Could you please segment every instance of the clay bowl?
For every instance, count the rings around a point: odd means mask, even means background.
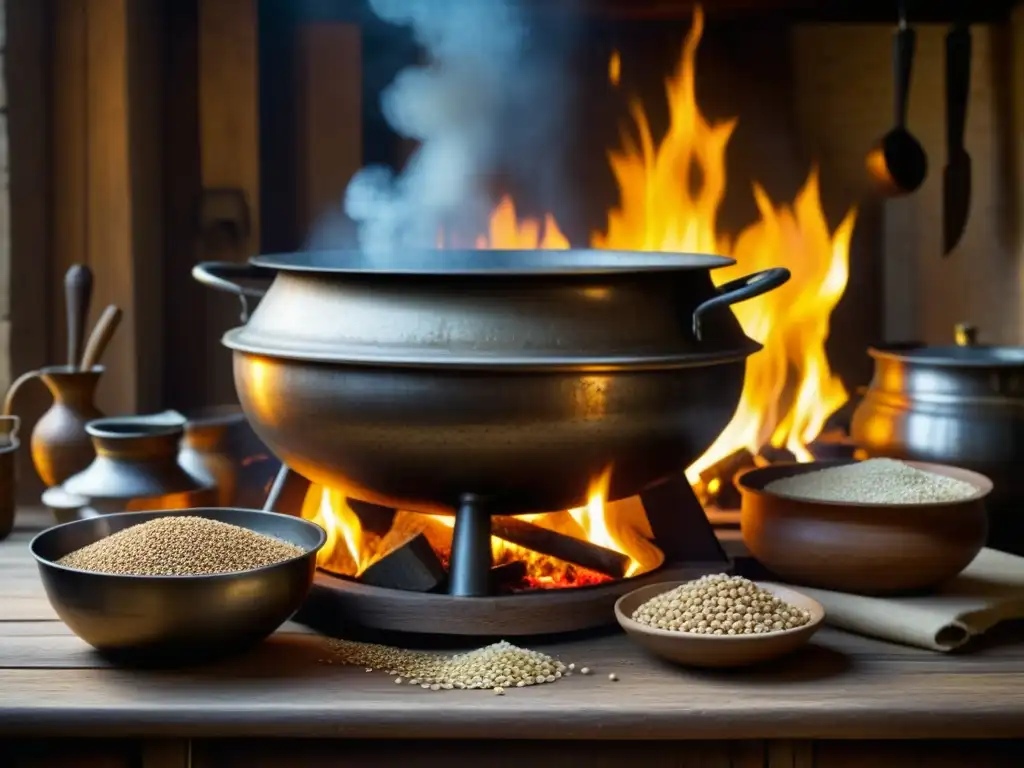
[[[663,582],[642,587],[623,596],[615,604],[615,618],[631,639],[651,652],[669,661],[688,666],[710,668],[731,668],[749,666],[784,656],[804,646],[819,628],[824,620],[824,609],[818,602],[787,587],[760,582],[759,586],[787,602],[810,613],[810,623],[797,628],[756,635],[703,635],[653,628],[632,620],[631,615],[642,604],[657,595],[678,587],[687,582]]]
[[[294,614],[304,600],[313,582],[317,553],[327,538],[321,527],[300,518],[275,513],[233,508],[205,508],[183,510],[110,514],[57,525],[37,535],[30,544],[48,599],[58,615],[75,634],[105,655],[121,663],[161,666],[207,661],[240,652],[262,641]],[[132,525],[167,516],[195,515],[228,523],[301,546],[303,554],[273,565],[244,572],[193,576],[137,576],[94,573],[58,565],[56,561],[74,551]]]
[[[933,588],[956,576],[974,559],[986,542],[987,522],[984,499],[992,490],[992,481],[980,474],[960,468],[920,462],[905,462],[919,469],[961,480],[977,488],[976,495],[952,503],[887,505],[816,501],[783,496],[765,490],[766,485],[781,478],[855,462],[848,460],[792,464],[778,464],[744,473],[736,480],[742,497],[741,527],[743,540],[750,553],[776,576],[791,583],[866,595],[880,595],[919,592]]]

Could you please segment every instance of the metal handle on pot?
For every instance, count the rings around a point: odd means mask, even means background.
[[[702,337],[702,324],[704,316],[715,309],[726,307],[759,296],[785,284],[790,279],[791,273],[787,268],[770,268],[726,283],[717,288],[718,295],[700,304],[693,312],[693,333],[699,341]]]
[[[249,313],[248,298],[262,298],[265,294],[266,290],[239,285],[235,280],[272,280],[276,274],[273,270],[250,264],[212,261],[196,264],[192,270],[192,276],[196,281],[216,290],[236,295],[239,299],[242,307],[241,320],[244,324],[248,321]]]

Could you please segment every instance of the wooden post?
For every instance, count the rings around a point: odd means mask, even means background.
[[[162,55],[161,0],[56,0],[54,7],[55,41],[53,64],[54,130],[53,140],[54,184],[54,273],[51,278],[53,297],[59,296],[58,285],[67,266],[78,261],[88,263],[94,273],[93,318],[109,303],[119,304],[126,317],[103,362],[109,369],[100,387],[99,406],[109,413],[129,413],[155,409],[161,403],[162,363]],[[62,323],[56,322],[52,355],[63,346]]]
[[[248,207],[250,232],[247,240],[231,251],[202,248],[199,258],[241,261],[259,251],[260,213],[257,0],[199,0],[199,123],[202,185],[204,189],[237,189],[243,193]],[[212,402],[232,402],[235,398],[230,355],[219,342],[224,331],[238,324],[238,303],[229,296],[207,292],[205,307],[207,320],[203,340],[197,340],[197,354],[205,354],[205,395]]]
[[[357,25],[333,22],[315,22],[299,25],[296,31],[296,88],[298,93],[296,138],[298,143],[297,220],[303,237],[307,236],[314,223],[325,211],[339,206],[349,181],[363,164],[362,123],[362,44],[360,31]]]

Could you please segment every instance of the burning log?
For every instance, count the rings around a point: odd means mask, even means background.
[[[738,508],[740,504],[740,497],[733,480],[739,472],[756,466],[754,457],[746,448],[741,448],[717,462],[699,475],[706,495],[705,502],[712,503],[719,508],[726,509]]]
[[[682,473],[678,473],[668,480],[645,490],[640,495],[656,544],[663,551],[666,563],[722,563],[724,568],[728,560],[695,494]]]
[[[359,576],[359,581],[367,585],[416,592],[427,592],[437,587],[446,577],[443,565],[426,537],[420,532],[372,564]]]
[[[348,498],[346,503],[359,520],[363,530],[381,537],[385,536],[393,527],[397,512],[393,509],[352,498]]]
[[[617,579],[624,578],[631,561],[628,556],[601,546],[553,531],[512,517],[499,516],[492,518],[492,534],[505,541],[535,552]]]
[[[521,585],[526,578],[528,571],[526,561],[518,560],[492,567],[490,573],[492,593],[510,592],[515,586]]]
[[[807,448],[816,460],[829,460],[850,459],[854,458],[855,447],[852,441],[844,430],[840,428],[835,428],[821,433]]]

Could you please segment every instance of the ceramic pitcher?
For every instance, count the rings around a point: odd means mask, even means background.
[[[53,397],[53,404],[38,421],[32,431],[30,441],[32,460],[37,473],[47,486],[56,486],[85,469],[93,461],[95,454],[92,442],[86,431],[86,423],[104,416],[94,403],[96,389],[104,369],[100,365],[84,371],[65,366],[52,366],[29,372],[18,378],[8,390],[4,405],[4,415],[10,415],[13,411],[14,400],[22,385],[37,378],[44,383]]]

